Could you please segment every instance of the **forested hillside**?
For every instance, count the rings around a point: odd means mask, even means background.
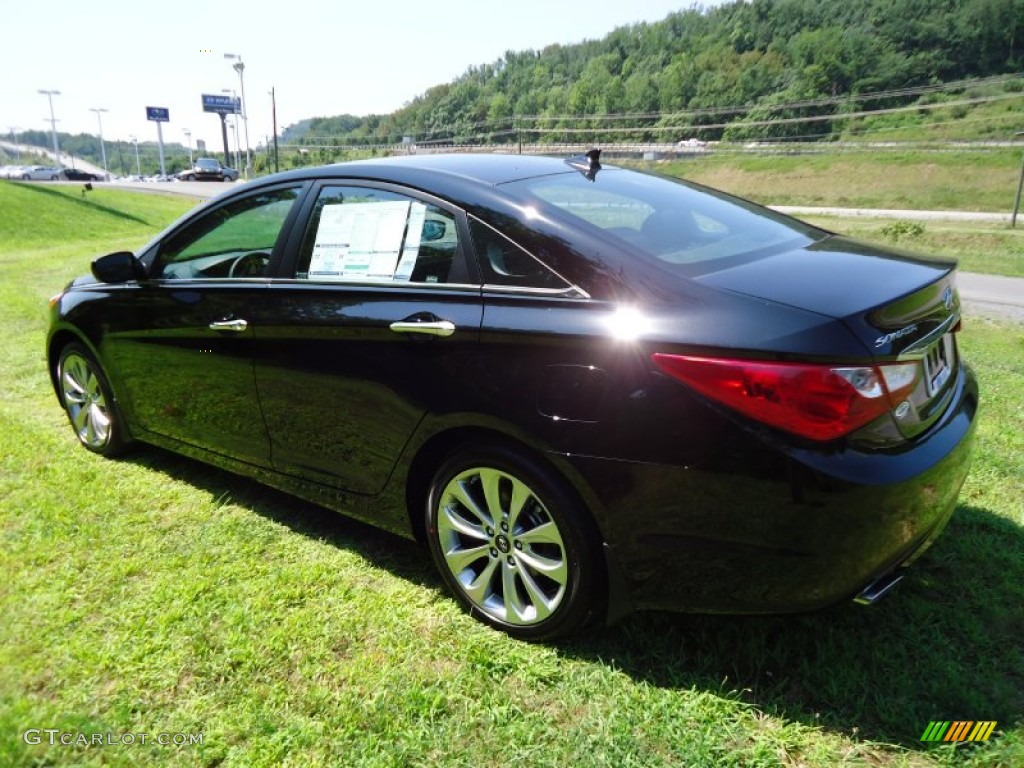
[[[933,140],[1005,139],[1024,129],[1024,0],[740,0],[709,9],[691,8],[672,13],[662,21],[618,27],[602,39],[535,50],[509,51],[496,61],[472,66],[452,83],[438,84],[390,115],[313,117],[283,129],[281,150],[283,167],[331,161],[377,152],[406,138],[421,146],[433,144],[675,142],[688,139],[741,141],[813,140],[862,137],[877,141],[904,141],[926,135]],[[98,163],[100,152],[97,136],[60,134],[62,149]],[[108,141],[110,167],[127,173],[134,158],[133,145]],[[42,147],[50,146],[49,133],[43,130],[23,131],[21,140]],[[157,167],[155,145],[141,142],[142,164],[150,172]],[[172,172],[187,163],[187,149],[176,145],[170,153]],[[264,150],[258,149],[253,163],[260,172],[273,166]]]
[[[409,135],[421,144],[433,141],[484,142],[526,135],[530,141],[571,139],[573,132],[603,132],[610,139],[660,140],[687,135],[703,139],[823,137],[836,130],[829,117],[919,103],[955,101],[962,93],[935,85],[1024,71],[1024,0],[752,0],[713,8],[681,10],[661,21],[618,28],[601,40],[508,53],[495,62],[474,66],[454,82],[435,86],[392,115],[363,117],[347,115],[310,120],[304,141],[313,144],[334,136],[342,143],[394,143]],[[1021,90],[1020,77],[997,90]]]

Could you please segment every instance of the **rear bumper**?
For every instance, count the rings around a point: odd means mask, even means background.
[[[733,613],[780,613],[813,610],[853,598],[865,588],[916,558],[937,538],[950,519],[971,462],[978,391],[971,372],[963,368],[950,408],[928,432],[902,451],[871,452],[849,449],[827,452],[784,450],[748,435],[737,439],[713,465],[691,468],[574,457],[569,460],[602,504],[598,521],[621,580],[620,591],[634,608]]]

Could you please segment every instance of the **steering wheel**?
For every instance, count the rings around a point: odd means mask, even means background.
[[[229,268],[228,277],[260,277],[270,260],[270,254],[262,251],[252,251],[236,257]]]

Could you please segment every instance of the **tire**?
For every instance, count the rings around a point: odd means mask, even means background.
[[[27,174],[23,174],[21,177],[22,180],[27,181],[31,180],[31,179],[30,175]]]
[[[84,346],[72,342],[62,350],[57,365],[57,380],[61,403],[65,410],[77,438],[86,449],[103,456],[114,456],[122,452],[130,441],[129,437],[110,386],[100,366]]]
[[[193,175],[188,175],[184,177],[186,181],[195,181],[195,176]]]
[[[432,558],[447,586],[471,615],[512,636],[526,640],[552,640],[578,632],[597,610],[597,589],[603,582],[596,536],[591,520],[564,481],[551,468],[513,448],[492,444],[475,444],[452,454],[439,468],[431,484],[426,505],[426,529]]]

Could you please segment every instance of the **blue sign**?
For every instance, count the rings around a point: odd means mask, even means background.
[[[146,106],[147,121],[168,122],[169,120],[169,112],[168,108]]]
[[[224,95],[202,94],[203,111],[221,114],[241,114],[240,99]]]

